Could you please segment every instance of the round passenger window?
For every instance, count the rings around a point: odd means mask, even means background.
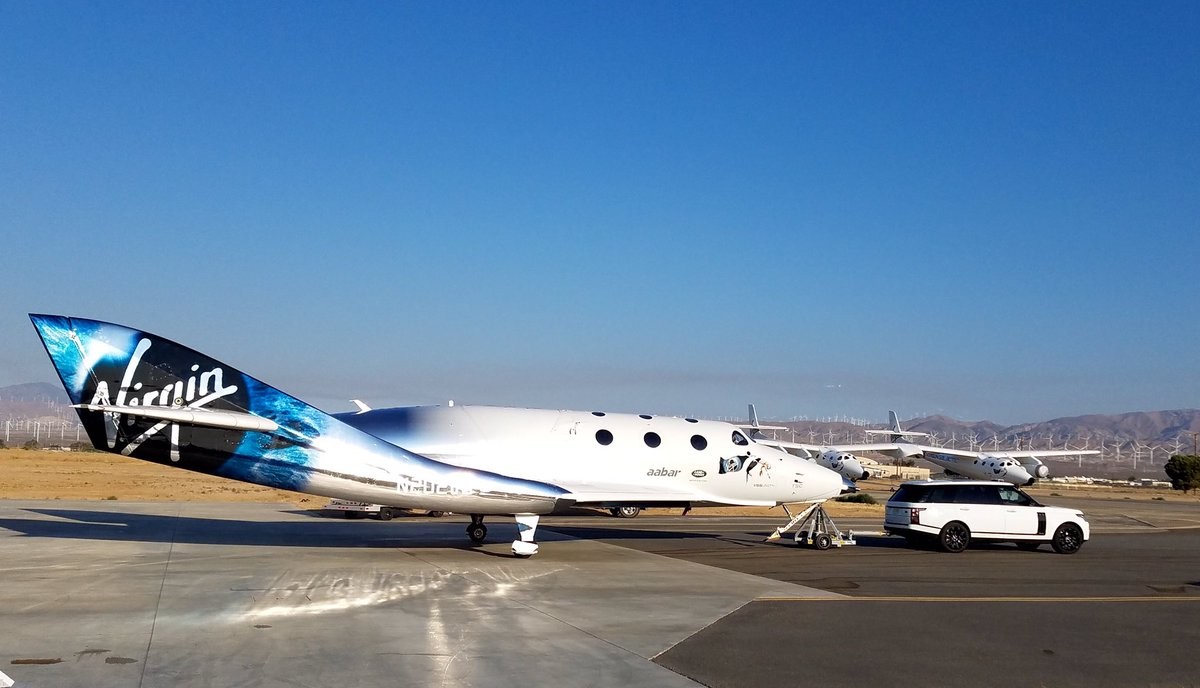
[[[656,432],[649,432],[644,435],[645,444],[649,447],[656,448],[661,444],[661,438]]]
[[[707,441],[703,436],[699,435],[693,435],[691,438],[691,445],[694,449],[698,451],[703,450],[707,447]]]
[[[607,446],[607,445],[611,444],[614,438],[612,433],[605,429],[600,429],[595,434],[596,441],[601,445]]]

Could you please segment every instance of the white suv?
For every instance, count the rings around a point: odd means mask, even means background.
[[[1019,546],[1032,549],[1049,542],[1057,553],[1074,554],[1089,537],[1089,525],[1082,512],[1071,508],[1043,506],[1015,486],[1005,482],[979,481],[927,481],[904,482],[887,502],[884,530],[890,534],[904,536],[910,543],[935,537],[942,548],[950,552],[962,552],[973,539],[1014,542]]]

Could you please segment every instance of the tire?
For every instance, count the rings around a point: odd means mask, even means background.
[[[468,536],[472,542],[477,545],[483,543],[487,535],[487,527],[482,524],[475,524],[468,526],[467,531]]]
[[[611,509],[611,512],[614,517],[623,518],[636,518],[640,513],[642,507],[632,506],[624,506]]]
[[[953,521],[944,525],[939,534],[939,543],[944,551],[952,553],[958,553],[963,551],[969,546],[971,537],[970,530],[964,523],[957,521]]]
[[[827,533],[818,533],[812,536],[812,542],[814,547],[819,550],[828,550],[832,545],[832,539]]]
[[[1083,535],[1082,530],[1076,523],[1064,523],[1057,528],[1051,541],[1052,548],[1059,554],[1072,554],[1078,551],[1083,543]]]
[[[392,509],[384,507],[379,510],[378,516],[379,520],[384,521],[390,521],[394,517],[394,513]]]
[[[432,511],[428,511],[426,515],[430,517],[437,518],[443,517],[446,513],[442,511],[430,510]]]

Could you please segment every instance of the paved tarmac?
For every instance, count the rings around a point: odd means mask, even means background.
[[[682,562],[592,540],[573,540],[544,529],[540,555],[520,561],[507,554],[516,530],[510,519],[493,519],[489,545],[468,548],[463,523],[447,519],[347,520],[322,518],[274,505],[0,501],[0,668],[21,686],[472,686],[694,686],[691,681],[648,660],[757,597],[832,594],[737,572]]]
[[[637,519],[640,523],[579,522],[558,531],[580,537],[589,537],[674,558],[829,590],[845,596],[813,601],[762,597],[658,656],[655,661],[712,688],[748,686],[1200,686],[1200,623],[1200,504],[1047,497],[1044,502],[1085,509],[1093,529],[1092,540],[1073,556],[1056,555],[1047,545],[1031,553],[1007,544],[977,546],[959,555],[907,547],[899,537],[859,536],[857,546],[821,552],[788,541],[762,542],[777,522],[764,519],[688,518],[684,524],[664,519]],[[880,529],[879,520],[843,519],[838,525],[863,532]]]
[[[1076,556],[1020,551],[1008,545],[973,548],[959,555],[905,548],[898,538],[859,536],[859,546],[820,552],[785,541],[762,542],[778,520],[703,516],[614,519],[603,516],[546,519],[539,530],[540,554],[525,561],[508,556],[512,519],[492,518],[488,545],[470,549],[463,533],[466,519],[399,518],[393,521],[327,519],[279,505],[0,501],[0,669],[22,686],[604,686],[1139,685],[1200,685],[1200,632],[1193,620],[1200,610],[1200,507],[1188,503],[1103,501],[1086,504],[1094,537]],[[845,520],[839,525],[878,531],[878,520]]]

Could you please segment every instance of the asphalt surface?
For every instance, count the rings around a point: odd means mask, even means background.
[[[0,502],[0,670],[24,686],[230,686],[402,685],[509,686],[850,686],[895,685],[1182,686],[1200,684],[1200,625],[1200,506],[1187,502],[1045,499],[1086,509],[1093,527],[1093,539],[1075,556],[1055,555],[1047,546],[1029,553],[1008,545],[979,546],[957,555],[905,547],[901,539],[863,533],[880,530],[878,519],[841,520],[838,525],[858,531],[858,545],[821,552],[784,540],[763,542],[780,520],[693,515],[615,519],[602,515],[544,519],[538,533],[542,552],[528,561],[510,558],[507,543],[516,533],[510,519],[487,519],[492,531],[484,547],[467,547],[464,518],[401,518],[391,521],[329,519],[275,505],[133,504],[114,502]]]
[[[777,522],[759,519],[690,518],[683,524],[667,519],[639,519],[641,523],[589,523],[557,528],[558,532],[601,540],[655,554],[835,592],[846,597],[831,599],[760,598],[656,657],[655,662],[713,688],[754,685],[887,686],[1200,686],[1200,625],[1200,506],[1185,503],[1123,500],[1045,498],[1045,502],[1085,509],[1093,529],[1092,539],[1076,555],[1057,555],[1047,546],[1025,552],[1009,544],[977,545],[960,555],[907,547],[901,538],[858,534],[856,546],[820,552],[786,539],[764,542]],[[877,520],[843,519],[838,526],[862,532],[879,530]]]

